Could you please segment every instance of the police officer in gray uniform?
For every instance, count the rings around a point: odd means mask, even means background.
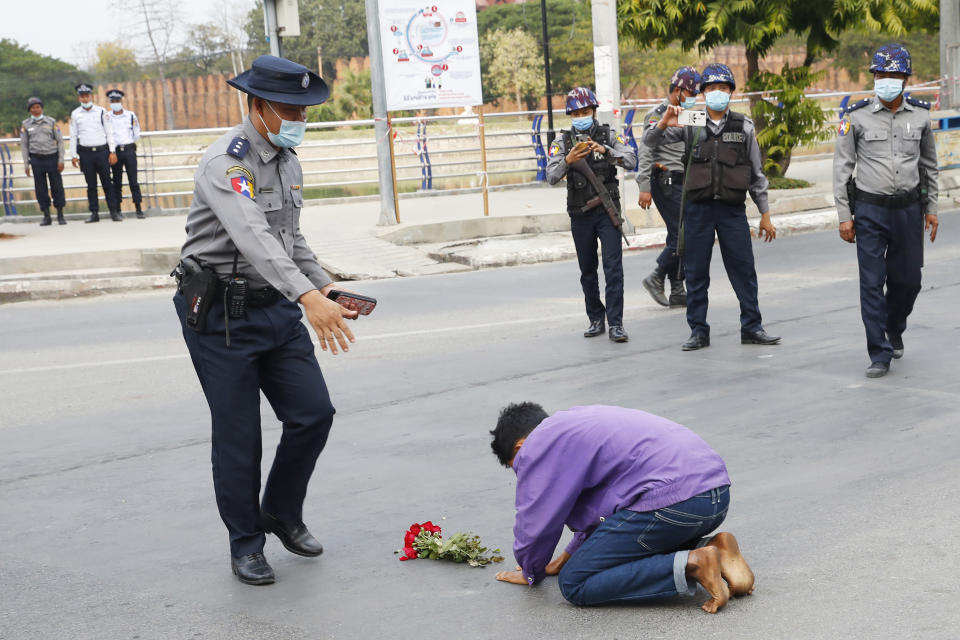
[[[301,321],[304,313],[317,334],[322,349],[337,354],[338,344],[345,352],[354,336],[343,320],[357,314],[325,297],[333,286],[300,231],[299,219],[303,202],[303,173],[292,147],[303,141],[307,106],[323,103],[330,93],[324,81],[302,65],[266,54],[228,83],[248,95],[249,117],[211,145],[196,170],[194,199],[186,223],[187,236],[178,268],[178,293],[173,297],[186,344],[211,411],[213,479],[220,515],[229,532],[232,571],[246,584],[271,584],[276,578],[263,553],[266,532],[274,533],[290,552],[309,557],[320,555],[322,547],[302,522],[302,508],[309,480],[332,425],[334,412],[309,334]],[[260,462],[261,458],[260,392],[262,391],[284,428],[261,500]]]
[[[569,166],[584,159],[599,182],[603,184],[618,210],[620,206],[617,166],[634,168],[637,154],[609,126],[600,124],[595,118],[598,103],[593,91],[585,87],[577,87],[570,91],[566,100],[566,114],[572,117],[572,129],[564,132],[549,146],[546,178],[552,186],[567,177],[567,211],[571,218],[571,228],[581,274],[580,280],[590,325],[583,335],[589,338],[603,334],[605,315],[609,326],[608,336],[611,341],[620,343],[628,341],[628,335],[622,326],[623,304],[623,277],[621,231],[612,221],[596,190],[585,175]],[[599,289],[597,245],[600,240],[605,283],[605,307],[600,297]],[[585,144],[575,148],[580,140]]]
[[[862,100],[847,108],[839,126],[834,159],[834,194],[840,223],[839,232],[842,239],[851,243],[856,242],[859,267],[861,313],[866,332],[868,352],[871,362],[865,374],[872,379],[888,374],[891,359],[903,357],[904,350],[902,335],[920,289],[924,230],[929,230],[931,242],[935,240],[937,229],[938,170],[935,143],[929,116],[930,103],[903,95],[904,86],[913,72],[908,50],[897,43],[882,46],[874,55],[870,68],[875,78],[875,97]]]
[[[769,335],[763,328],[758,302],[758,286],[749,226],[745,211],[745,199],[748,192],[760,211],[759,236],[769,242],[775,238],[776,231],[770,217],[767,193],[768,182],[762,171],[760,153],[752,120],[729,108],[730,98],[736,86],[732,71],[725,64],[715,63],[703,68],[699,88],[705,99],[707,119],[706,127],[679,127],[678,116],[683,107],[669,105],[659,123],[645,131],[642,143],[653,148],[663,144],[682,140],[685,148],[684,164],[690,166],[685,175],[683,222],[684,262],[687,291],[687,320],[692,334],[681,347],[685,352],[710,346],[710,328],[707,322],[708,293],[714,238],[718,239],[724,266],[740,304],[741,344],[776,345],[781,337]]]
[[[643,209],[648,209],[653,201],[667,228],[665,247],[657,258],[657,265],[652,273],[642,281],[644,287],[657,303],[663,306],[678,307],[686,306],[686,294],[683,282],[683,268],[677,250],[684,171],[683,157],[684,145],[682,141],[674,141],[651,148],[642,143],[638,148],[636,180],[640,191],[638,204]],[[642,121],[644,131],[656,125],[670,105],[692,109],[696,104],[700,75],[693,67],[685,66],[676,70],[670,80],[667,98],[659,105],[646,113]],[[667,277],[671,283],[669,301],[665,294],[664,287]]]
[[[42,101],[36,97],[30,97],[26,103],[30,116],[22,122],[20,139],[21,149],[26,175],[30,177],[32,170],[35,186],[35,194],[43,216],[40,226],[48,226],[52,224],[50,210],[52,193],[53,204],[57,211],[58,224],[65,225],[66,221],[64,217],[65,196],[61,174],[64,167],[64,150],[63,137],[54,119],[44,114]],[[49,179],[49,193],[47,184]]]

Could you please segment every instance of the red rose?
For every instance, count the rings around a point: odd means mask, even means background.
[[[417,524],[412,524],[409,529],[408,532],[413,534],[415,536],[420,533],[421,529],[422,529],[421,525]]]
[[[434,525],[431,521],[427,521],[421,525],[423,529],[427,530],[428,532],[435,533],[440,533],[442,529],[438,526]]]
[[[408,531],[405,537],[404,544],[405,542],[405,547],[412,547],[416,539],[416,535]]]
[[[415,559],[418,557],[417,552],[414,548],[407,546],[403,548],[403,554],[400,558],[401,562],[410,559]]]

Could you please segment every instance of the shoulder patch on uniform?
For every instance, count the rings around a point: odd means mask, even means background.
[[[232,177],[230,181],[233,190],[251,200],[255,200],[254,195],[253,184],[244,176]]]
[[[562,147],[561,143],[556,139],[550,146],[548,150],[548,156],[552,157],[561,151]]]
[[[233,138],[227,148],[226,152],[230,155],[235,157],[241,160],[246,155],[250,147],[250,141],[241,136]]]
[[[626,144],[625,140],[622,136],[618,134],[616,137],[616,141],[621,144]]]
[[[666,110],[668,105],[665,103],[661,103],[661,104],[657,106],[654,110],[655,113],[660,114],[662,115]]]
[[[930,110],[932,106],[930,102],[926,101],[910,96],[906,98],[906,103],[925,109]]]
[[[870,104],[871,100],[870,98],[864,98],[864,99],[849,105],[847,107],[844,113],[847,114],[866,106]]]
[[[850,130],[850,122],[847,120],[841,120],[838,129],[838,136],[845,136]]]

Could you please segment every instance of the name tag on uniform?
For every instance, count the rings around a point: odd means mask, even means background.
[[[741,132],[726,132],[722,134],[722,142],[739,143],[744,143],[746,138],[745,133]]]

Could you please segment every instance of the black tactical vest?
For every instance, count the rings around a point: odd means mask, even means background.
[[[751,167],[746,135],[744,131],[744,115],[733,111],[727,115],[724,127],[715,135],[710,132],[709,126],[702,128],[687,127],[685,133],[686,147],[685,164],[689,156],[690,162],[684,185],[687,201],[718,200],[735,204],[744,204],[751,179]]]
[[[584,215],[583,208],[587,202],[598,195],[596,191],[585,176],[578,171],[571,168],[567,174],[567,210],[570,215]],[[597,158],[597,154],[591,153],[584,158],[596,176],[606,187],[611,197],[615,200],[619,200],[619,184],[616,165],[604,156]],[[614,146],[609,126],[596,124],[586,132],[592,140],[611,147]],[[562,132],[565,151],[569,152],[576,143],[575,131],[570,130]],[[603,210],[602,203],[599,208]]]

